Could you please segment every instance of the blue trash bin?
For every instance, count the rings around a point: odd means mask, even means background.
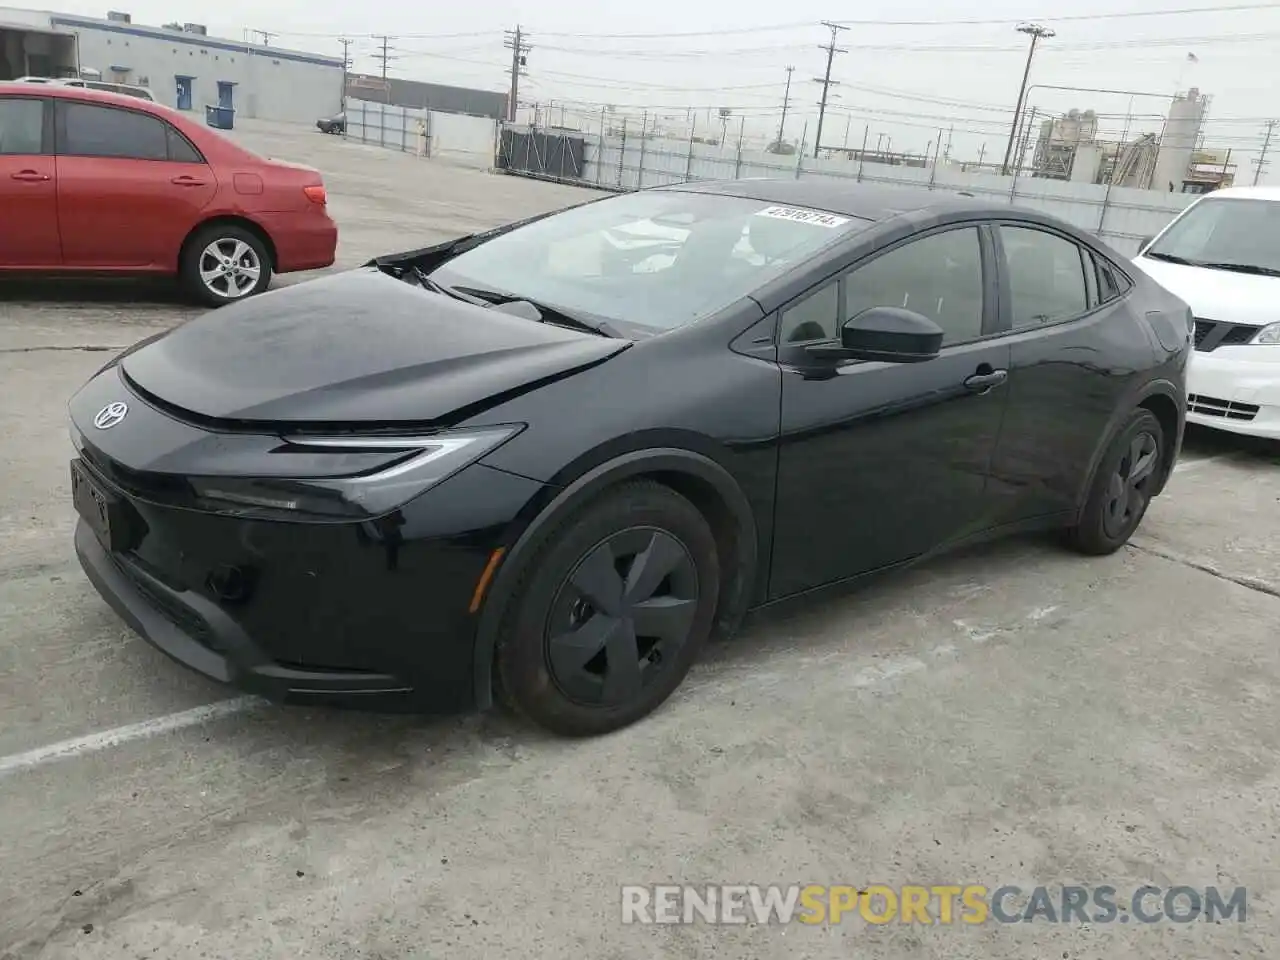
[[[232,130],[234,125],[234,108],[211,105],[206,105],[206,124],[211,127],[222,130]]]

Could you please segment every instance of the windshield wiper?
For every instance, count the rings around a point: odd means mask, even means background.
[[[1195,267],[1264,276],[1280,277],[1280,269],[1251,264],[1211,261],[1186,258],[1170,254],[1148,252],[1144,255],[1149,258]]]
[[[534,309],[540,316],[539,322],[585,331],[608,337],[625,339],[621,333],[607,322],[536,301],[524,296],[466,286],[456,286],[449,289],[467,297],[472,297],[491,306],[498,307],[520,304],[526,304]]]
[[[1255,275],[1276,277],[1280,275],[1280,269],[1271,268],[1259,265],[1225,262],[1203,262],[1197,261],[1195,265],[1207,268]]]
[[[1182,265],[1199,266],[1198,262],[1174,255],[1162,253],[1154,253],[1149,251],[1142,255],[1151,259],[1156,259]]]
[[[435,280],[423,270],[415,265],[411,269],[421,285],[426,289],[436,293],[477,305],[488,306],[491,302],[480,297],[466,293],[457,288],[449,287]]]
[[[613,338],[626,339],[620,332],[605,321],[586,317],[534,301],[526,297],[467,286],[448,286],[435,280],[417,265],[411,267],[416,278],[423,287],[436,293],[474,304],[491,308],[523,304],[528,305],[538,316],[528,318],[540,322],[585,331]]]

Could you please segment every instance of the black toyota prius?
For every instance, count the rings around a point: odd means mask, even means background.
[[[611,197],[404,254],[219,309],[133,347],[98,372],[70,401],[76,551],[92,584],[142,637],[197,672],[275,699],[445,712],[488,707],[496,698],[561,735],[601,734],[643,718],[676,690],[708,638],[732,635],[750,610],[1009,531],[1056,529],[1080,553],[1108,554],[1126,542],[1169,477],[1182,439],[1192,319],[1187,307],[1090,234],[1047,216],[948,194],[826,182],[754,180],[684,184]]]

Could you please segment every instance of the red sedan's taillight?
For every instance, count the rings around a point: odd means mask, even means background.
[[[304,193],[311,202],[323,205],[327,202],[326,188],[322,185],[311,185],[303,188]]]

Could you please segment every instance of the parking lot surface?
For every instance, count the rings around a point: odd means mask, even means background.
[[[1280,953],[1280,459],[1275,448],[1194,431],[1177,474],[1131,546],[1106,559],[1081,559],[1038,537],[967,552],[753,623],[739,640],[713,649],[657,715],[614,736],[583,742],[555,741],[496,714],[443,720],[263,706],[184,671],[130,633],[85,582],[72,553],[64,402],[110,353],[193,314],[160,285],[64,285],[0,287],[0,539],[0,958],[382,958],[421,957],[760,958],[1257,958]],[[913,924],[622,926],[620,885],[636,883],[980,885],[1247,888],[1248,917],[1215,923]],[[322,168],[341,233],[338,268],[584,199],[583,190],[459,169],[303,131],[249,124],[235,134],[262,152]]]

